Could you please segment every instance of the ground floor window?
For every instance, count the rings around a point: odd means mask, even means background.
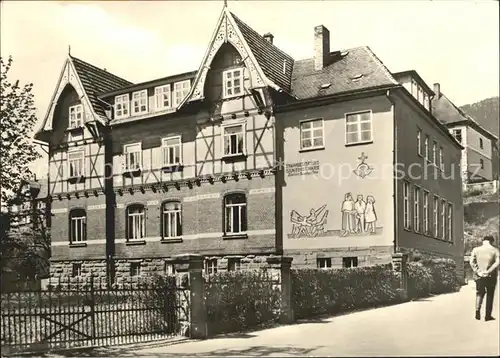
[[[331,262],[331,258],[318,258],[317,261],[317,268],[320,269],[326,269],[331,268],[332,264]]]
[[[213,274],[217,273],[218,265],[217,259],[209,259],[205,261],[205,273],[211,275],[209,274]]]
[[[348,268],[357,267],[358,265],[358,258],[356,257],[345,257],[341,260],[343,260],[343,266],[344,268]]]
[[[228,261],[228,271],[239,271],[241,268],[241,260],[238,258],[229,258]]]

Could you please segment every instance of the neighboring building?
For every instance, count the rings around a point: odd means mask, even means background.
[[[463,259],[461,178],[394,179],[393,170],[396,164],[427,163],[422,156],[424,135],[439,145],[439,165],[430,170],[450,172],[453,163],[459,160],[461,148],[442,125],[389,72],[368,47],[330,52],[328,30],[322,26],[315,28],[315,58],[298,62],[275,46],[271,34],[260,35],[224,7],[206,53],[198,70],[143,83],[134,84],[69,55],[64,67],[47,116],[37,138],[49,142],[50,192],[52,199],[52,272],[54,276],[79,276],[92,272],[114,278],[172,271],[169,258],[180,253],[197,253],[205,256],[207,273],[259,266],[268,255],[292,255],[296,267],[348,267],[390,262],[393,251],[415,249],[442,256]],[[350,164],[349,178],[341,182],[317,177],[321,169],[340,162]],[[432,221],[433,197],[438,197],[439,215]],[[416,77],[429,99],[433,93]],[[431,231],[434,222],[439,231]]]
[[[434,86],[435,95],[432,101],[432,109],[434,114],[440,121],[446,125],[450,132],[463,147],[461,161],[462,174],[464,184],[498,180],[498,165],[499,159],[498,144],[498,138],[492,133],[483,128],[478,122],[464,112],[458,107],[454,105],[452,101],[444,95],[440,88],[440,84],[436,83]]]
[[[11,202],[8,209],[11,214],[10,225],[11,228],[34,228],[38,225],[42,225],[46,228],[50,223],[50,202],[48,198],[48,179],[35,179],[33,180],[23,181],[19,189],[16,193],[15,197]]]

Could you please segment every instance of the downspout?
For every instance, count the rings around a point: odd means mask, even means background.
[[[393,119],[393,129],[394,133],[393,148],[393,198],[394,218],[394,222],[393,233],[394,237],[393,242],[394,253],[398,252],[397,251],[398,245],[398,220],[399,216],[398,205],[398,193],[397,170],[396,172],[398,160],[397,156],[398,140],[397,123],[395,113],[395,103],[391,96],[391,90],[389,89],[386,93],[387,98],[391,104],[391,111]]]

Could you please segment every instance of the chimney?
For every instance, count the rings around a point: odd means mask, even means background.
[[[263,35],[263,38],[271,44],[273,44],[273,41],[274,37],[271,33],[267,33]]]
[[[328,65],[328,60],[330,52],[330,36],[329,31],[324,25],[320,25],[315,27],[314,32],[314,67],[316,71],[321,70]]]
[[[435,97],[437,99],[439,99],[441,95],[440,88],[440,84],[438,83],[434,83],[434,87]]]

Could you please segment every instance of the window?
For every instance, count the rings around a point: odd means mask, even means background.
[[[175,136],[177,137],[165,138],[162,141],[163,162],[163,166],[167,167],[181,164],[181,153],[182,145],[180,136]]]
[[[170,88],[171,88],[170,84],[168,84],[163,86],[157,87],[155,89],[155,106],[156,110],[161,110],[166,109],[171,107],[171,92]]]
[[[225,206],[225,234],[237,234],[246,232],[247,228],[246,198],[244,194],[237,193],[228,195],[224,198],[225,202],[224,204]]]
[[[73,178],[80,177],[84,176],[84,151],[77,151],[73,152],[68,152],[68,172],[69,178]]]
[[[117,118],[121,118],[129,116],[129,94],[123,94],[125,95],[116,96],[115,99],[115,117]]]
[[[239,258],[229,258],[228,261],[228,271],[239,271],[241,268],[241,259]]]
[[[237,125],[224,127],[223,128],[223,136],[224,144],[223,142],[224,150],[224,156],[244,155],[244,151],[245,145],[244,124]]]
[[[441,146],[439,149],[439,167],[441,171],[444,171],[444,166],[443,153],[443,149]]]
[[[426,135],[424,145],[424,158],[428,160],[429,160],[429,137],[430,136]]]
[[[188,95],[190,88],[190,80],[185,80],[187,81],[178,82],[174,84],[174,105],[177,107],[184,98]]]
[[[429,96],[426,94],[424,94],[424,100],[423,104],[426,109],[429,110]]]
[[[207,259],[205,262],[205,273],[209,275],[217,273],[218,266],[218,262],[217,259]]]
[[[324,128],[322,119],[317,119],[315,120],[304,121],[300,123],[300,149],[309,149],[320,148],[324,147]]]
[[[432,160],[433,164],[437,166],[437,144],[434,140],[432,150]]]
[[[480,169],[484,169],[484,160],[482,159],[478,160],[480,161]]]
[[[480,149],[484,149],[483,144],[483,139],[481,138],[479,138],[479,143]]]
[[[439,217],[438,213],[439,197],[435,195],[433,201],[433,227],[434,237],[438,237],[439,231]]]
[[[429,209],[430,211],[429,202],[429,192],[425,190],[424,189],[423,196],[423,226],[424,234],[428,235],[429,233]]]
[[[144,206],[139,204],[128,206],[127,211],[127,218],[126,216],[127,224],[127,240],[139,240],[144,238],[145,234],[145,211]]]
[[[413,194],[414,208],[414,213],[413,211],[414,217],[414,228],[415,232],[419,233],[421,231],[420,224],[420,188],[416,186],[415,185]]]
[[[72,263],[72,277],[77,277],[81,276],[82,272],[82,264],[80,263]]]
[[[444,239],[445,239],[446,235],[446,219],[447,221],[446,212],[446,206],[447,208],[446,201],[444,200],[442,200],[441,205],[441,219],[440,223],[441,233],[441,238]]]
[[[131,262],[130,265],[130,275],[131,277],[140,276],[141,274],[141,263],[139,262]]]
[[[164,272],[166,276],[171,276],[175,275],[176,271],[175,266],[174,264],[169,262],[165,262]]]
[[[410,212],[410,184],[407,182],[403,182],[403,208],[404,224],[404,228],[406,229],[410,229],[411,227]]]
[[[243,92],[243,74],[244,68],[239,68],[235,69],[228,70],[223,72],[223,82],[224,98],[228,98],[241,95]]]
[[[452,203],[448,203],[448,238],[446,238],[450,241],[453,241],[453,234],[452,236],[453,230],[453,224],[452,219],[453,211],[453,207]]]
[[[372,125],[371,112],[362,112],[364,113],[350,114],[346,114],[346,144],[353,144],[369,142],[373,140],[372,135]]]
[[[141,143],[134,144],[124,145],[125,160],[124,171],[135,171],[141,169],[141,156],[142,152]]]
[[[343,268],[350,268],[357,267],[358,265],[358,258],[356,257],[344,257],[342,258],[343,264]]]
[[[462,144],[462,130],[460,129],[454,129],[453,131],[453,135],[457,141],[461,144]]]
[[[331,258],[317,258],[317,268],[320,269],[326,269],[331,268]]]
[[[148,98],[147,95],[147,90],[142,90],[144,91],[134,92],[132,95],[132,114],[137,114],[146,113],[147,111]]]
[[[419,128],[417,131],[417,151],[418,155],[422,155],[421,140],[422,132]]]
[[[181,203],[179,202],[167,202],[162,205],[162,238],[174,238],[182,236],[182,226]]]
[[[74,209],[70,211],[70,222],[69,224],[70,244],[77,243],[86,242],[86,214],[85,210],[81,209]]]
[[[78,128],[83,126],[83,107],[81,104],[69,107],[69,128],[73,129],[74,128]]]

